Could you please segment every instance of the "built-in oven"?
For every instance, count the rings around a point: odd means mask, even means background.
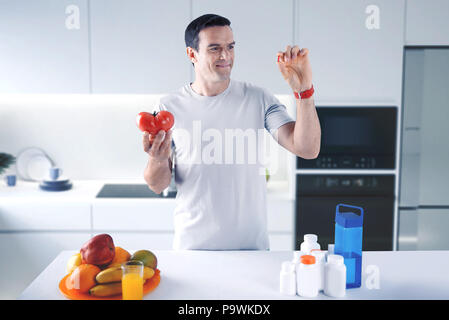
[[[363,251],[388,251],[393,250],[394,220],[394,197],[395,175],[362,175],[358,174],[344,175],[332,175],[302,174],[297,176],[296,202],[295,241],[295,250],[298,250],[305,234],[313,233],[318,235],[320,245],[327,250],[327,246],[334,243],[335,222],[336,206],[340,203],[362,207],[364,211],[363,232]]]
[[[318,235],[319,241],[323,248],[327,249],[327,245],[334,242],[335,218],[336,205],[340,203],[362,207],[364,211],[363,238],[363,250],[396,250],[396,233],[397,179],[396,159],[397,147],[398,109],[394,106],[316,106],[321,128],[321,147],[319,156],[315,159],[308,160],[296,157],[295,249],[298,250],[305,234],[313,233]]]
[[[297,169],[395,169],[397,114],[397,107],[337,107],[327,106],[316,108],[322,130],[320,155],[315,159],[309,160],[297,158]]]

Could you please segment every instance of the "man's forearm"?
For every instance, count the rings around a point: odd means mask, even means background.
[[[170,184],[171,178],[171,170],[169,164],[169,160],[163,161],[154,160],[150,157],[146,168],[144,172],[144,178],[151,190],[158,194],[159,194]]]
[[[296,100],[296,108],[297,112],[296,121],[294,129],[294,143],[295,149],[302,155],[300,156],[306,159],[313,159],[317,157],[320,151],[321,137],[321,129],[313,97],[306,99]]]

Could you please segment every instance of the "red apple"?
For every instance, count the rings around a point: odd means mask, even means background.
[[[82,258],[83,263],[91,264],[99,266],[103,266],[108,264],[114,259],[115,255],[115,248],[112,237],[107,234],[100,234],[95,236],[88,241],[84,244],[80,251]]]

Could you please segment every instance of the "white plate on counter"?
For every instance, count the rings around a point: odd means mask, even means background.
[[[41,149],[36,147],[30,147],[23,150],[18,154],[16,162],[17,174],[22,180],[29,181],[40,181],[48,177],[49,173],[49,170],[54,164],[53,160]]]
[[[40,154],[42,155],[36,155],[30,159],[29,163],[28,161],[27,171],[29,178],[35,181],[41,181],[49,177],[49,169],[53,166],[51,161],[50,160],[47,156]]]

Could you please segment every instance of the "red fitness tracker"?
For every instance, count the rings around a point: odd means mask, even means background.
[[[313,94],[314,92],[313,83],[312,86],[310,89],[303,91],[298,94],[298,92],[294,91],[294,94],[296,99],[300,99],[301,96],[301,99],[305,99],[310,98]]]

